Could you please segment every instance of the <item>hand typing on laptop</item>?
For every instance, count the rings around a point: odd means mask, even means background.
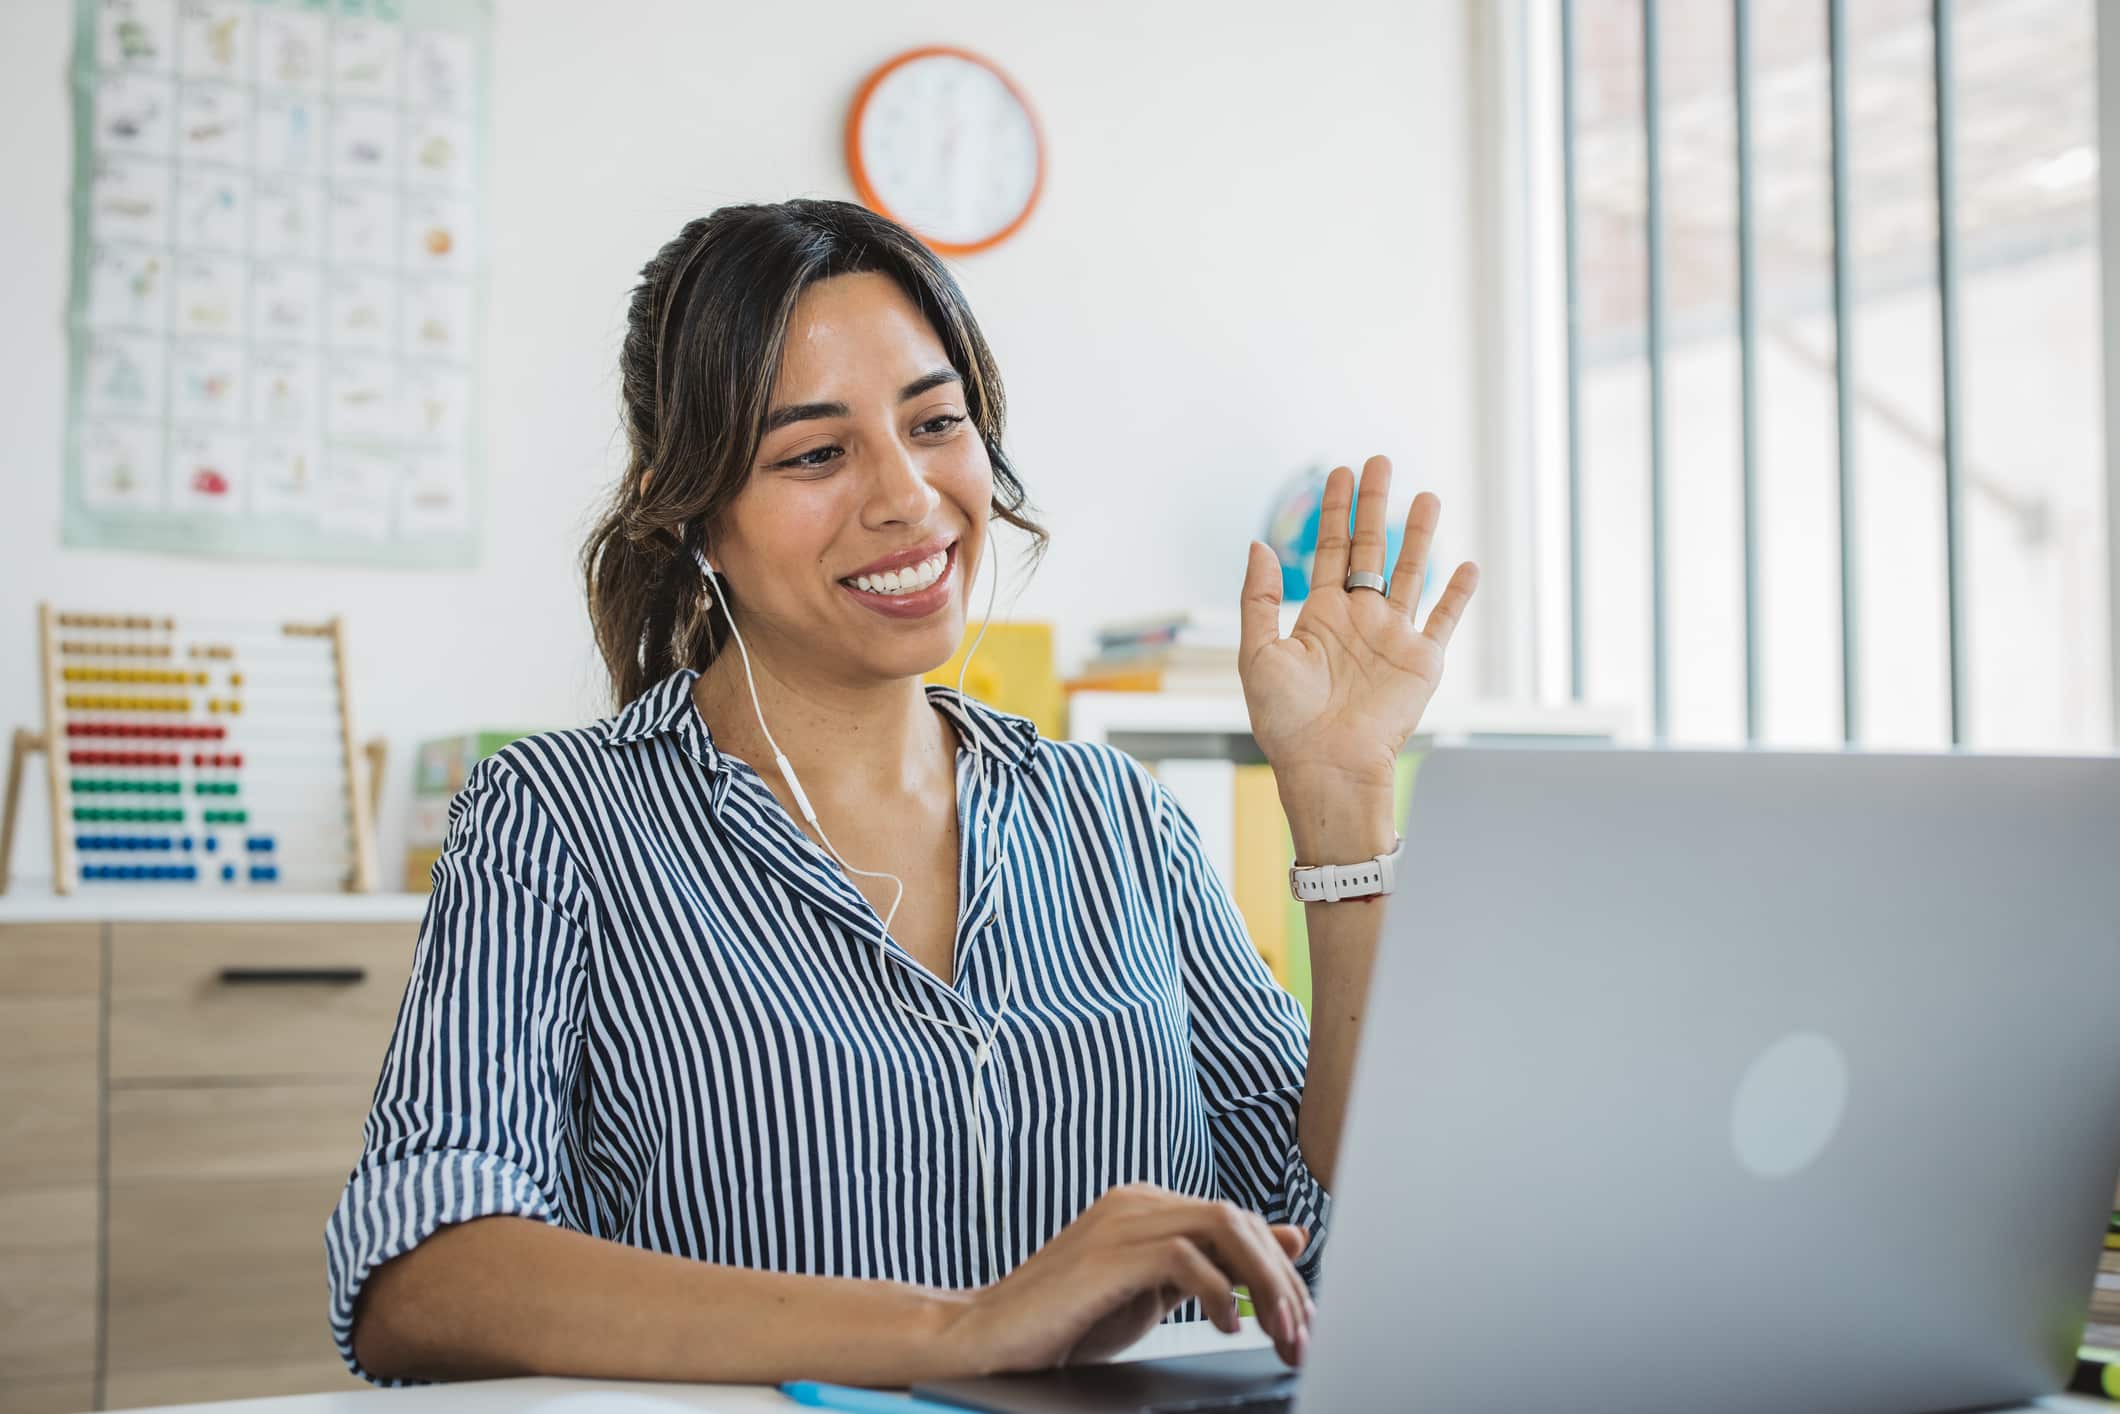
[[[1306,1348],[1313,1307],[1307,1288],[1292,1263],[1308,1239],[1302,1227],[1275,1225],[1234,1205],[1137,1183],[1111,1189],[1030,1258],[993,1285],[969,1292],[946,1337],[961,1344],[964,1366],[995,1374],[1098,1361],[1134,1343],[1186,1299],[1198,1299],[1207,1318],[1227,1332],[1240,1328],[1233,1285],[1246,1287],[1282,1361],[1298,1365]]]

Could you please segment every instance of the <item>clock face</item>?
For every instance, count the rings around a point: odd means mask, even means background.
[[[898,61],[876,78],[856,113],[850,145],[857,178],[873,196],[872,204],[939,247],[962,250],[992,243],[1026,215],[1039,187],[1041,155],[1038,133],[1027,107],[993,67],[967,55],[929,52]]]

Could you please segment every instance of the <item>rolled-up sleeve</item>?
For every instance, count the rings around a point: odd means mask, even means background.
[[[410,978],[364,1130],[364,1149],[325,1231],[331,1327],[341,1355],[356,1374],[375,1380],[355,1359],[352,1340],[356,1304],[368,1275],[443,1227],[487,1216],[514,1215],[578,1227],[565,1197],[573,1140],[568,1092],[580,1049],[584,977],[579,882],[560,836],[521,773],[500,756],[481,761],[453,802]]]
[[[1330,1219],[1331,1197],[1303,1158],[1297,1135],[1309,1043],[1308,1022],[1298,1002],[1278,984],[1257,952],[1228,889],[1206,859],[1195,824],[1164,785],[1155,784],[1158,845],[1192,1020],[1191,1049],[1206,1100],[1223,1196],[1276,1222],[1302,1225],[1311,1236],[1296,1265],[1306,1281],[1316,1284]]]

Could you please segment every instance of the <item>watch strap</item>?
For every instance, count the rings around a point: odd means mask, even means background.
[[[1398,835],[1392,850],[1368,860],[1350,864],[1303,866],[1290,865],[1289,876],[1291,894],[1300,902],[1332,902],[1347,899],[1390,894],[1395,889],[1396,867],[1404,850],[1404,836]]]

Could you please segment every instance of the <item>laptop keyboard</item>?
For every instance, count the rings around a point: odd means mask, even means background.
[[[1144,1414],[1205,1414],[1210,1411],[1214,1414],[1289,1414],[1293,1406],[1293,1393],[1284,1391],[1277,1393],[1252,1392],[1206,1396],[1149,1405]]]

